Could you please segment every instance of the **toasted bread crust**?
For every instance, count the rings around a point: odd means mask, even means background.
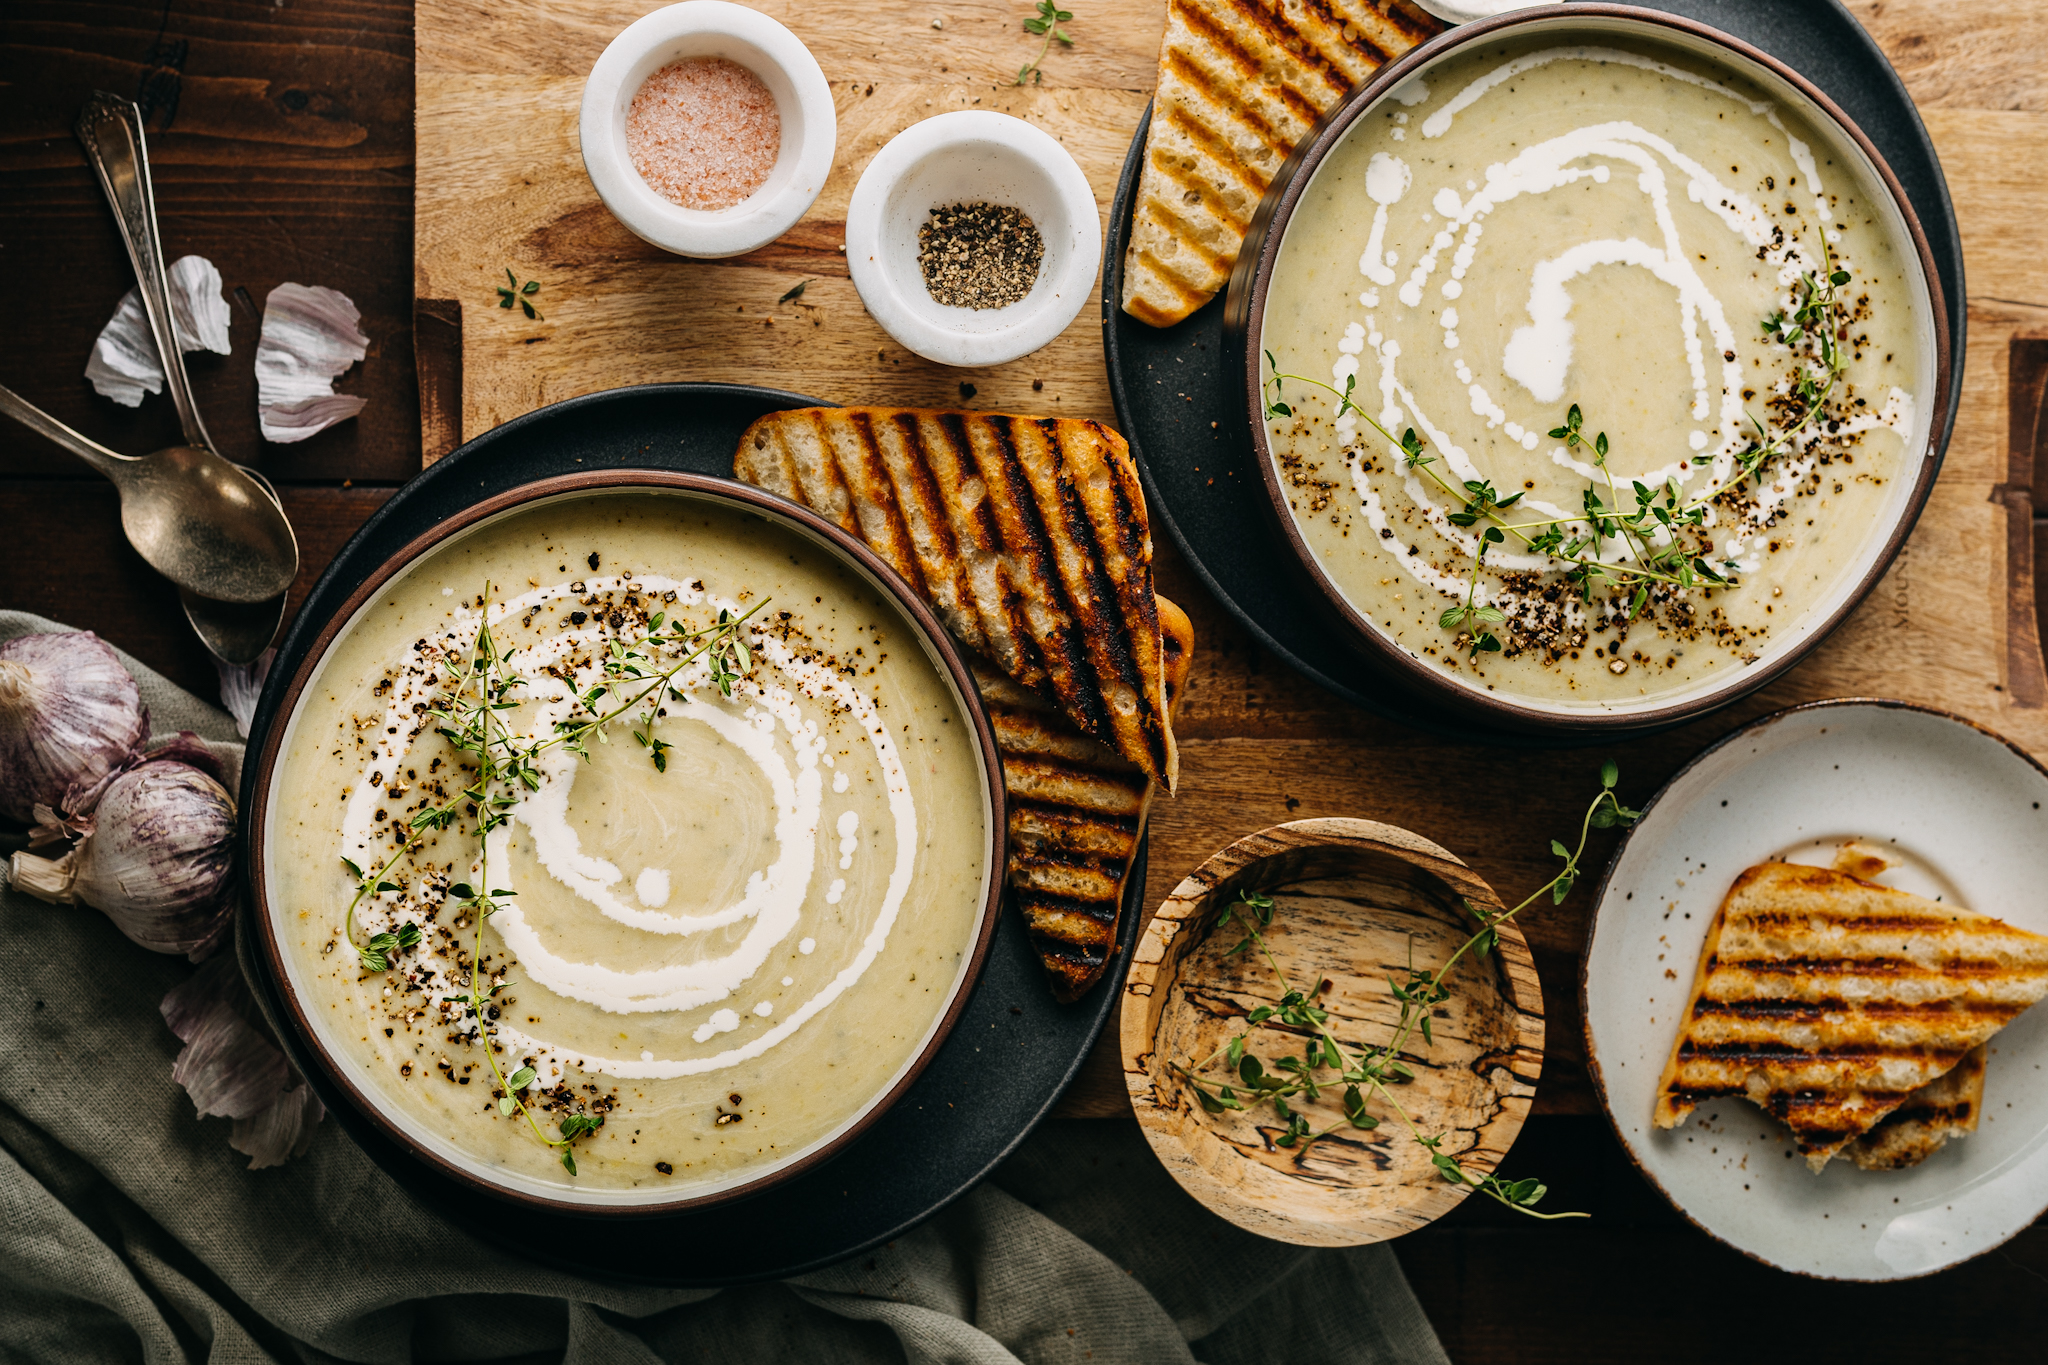
[[[975,669],[1002,755],[1009,810],[1009,863],[1006,876],[1057,999],[1072,1002],[1094,985],[1112,963],[1126,887],[1155,787],[1136,767],[1076,730],[1037,694],[988,669]],[[1164,632],[1169,709],[1178,703],[1191,665],[1194,631],[1184,612],[1163,597],[1157,604]]]
[[[1149,528],[1139,479],[1121,436],[1094,420],[876,408],[791,410],[764,416],[744,433],[734,463],[738,477],[810,506],[866,542],[931,603],[958,639],[1055,703],[1077,728],[1172,788],[1177,779],[1177,755],[1164,693],[1161,631],[1152,578]]]
[[[1121,307],[1150,326],[1168,326],[1190,315],[1225,285],[1255,209],[1288,154],[1321,115],[1379,66],[1442,30],[1430,16],[1391,0],[1168,0],[1155,95],[1124,270]]]
[[[2048,940],[1991,918],[1816,867],[1767,862],[1739,875],[1710,928],[1684,1018],[1659,1087],[1653,1117],[1658,1128],[1676,1127],[1701,1101],[1729,1096],[1749,1098],[1785,1122],[1814,1169],[1878,1124],[2048,992]]]
[[[1903,1103],[1868,1132],[1847,1145],[1843,1152],[1864,1170],[1898,1170],[1917,1165],[1942,1148],[1952,1138],[1964,1137],[1975,1131],[1981,1114],[1987,1049],[1982,1044],[1970,1052],[1948,1073],[1909,1095]]]

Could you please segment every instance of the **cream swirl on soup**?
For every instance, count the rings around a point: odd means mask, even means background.
[[[446,1156],[531,1183],[571,1185],[517,1112],[501,1112],[505,1076],[531,1069],[519,1095],[545,1127],[576,1114],[606,1121],[575,1145],[581,1196],[675,1195],[748,1177],[811,1151],[858,1116],[914,1058],[962,980],[991,873],[986,789],[970,721],[913,627],[886,598],[816,545],[767,521],[700,500],[617,493],[539,506],[466,533],[377,594],[328,653],[290,722],[268,833],[272,902],[292,973],[327,1043],[401,1120]],[[413,838],[417,818],[470,790],[475,758],[448,739],[444,697],[486,623],[503,660],[494,743],[533,754],[532,777],[481,843],[472,818]],[[677,644],[643,645],[659,616],[669,632],[715,626],[721,609],[745,621],[751,664],[724,694],[700,658],[576,746],[548,741],[619,701],[687,657]],[[344,920],[355,868],[384,868],[389,887],[357,905],[356,939],[417,927],[417,943],[391,953],[389,971],[361,971]],[[488,892],[496,907],[479,931],[463,887]],[[488,1004],[484,1029],[471,1009],[472,972]],[[617,660],[635,649],[645,658],[638,681]]]
[[[1356,608],[1403,649],[1476,687],[1551,708],[1627,709],[1702,688],[1772,648],[1807,608],[1840,587],[1894,496],[1922,385],[1911,284],[1885,220],[1843,150],[1743,80],[1674,50],[1527,38],[1453,55],[1361,117],[1318,170],[1290,224],[1275,267],[1262,334],[1280,369],[1353,390],[1355,404],[1393,435],[1415,430],[1426,465],[1320,393],[1295,385],[1291,413],[1269,420],[1269,438],[1294,519],[1321,570]],[[1843,374],[1828,387],[1812,335],[1766,334],[1762,321],[1788,315],[1845,273],[1832,314]],[[1638,492],[1695,520],[1619,525],[1610,514],[1642,506]],[[1571,407],[1582,407],[1584,444],[1558,437]],[[1572,575],[1571,549],[1595,571]],[[1744,464],[1770,445],[1754,478]]]

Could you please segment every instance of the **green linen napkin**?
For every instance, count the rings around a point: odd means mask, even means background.
[[[466,1232],[408,1196],[331,1121],[318,1127],[306,1155],[256,1172],[227,1144],[228,1120],[202,1119],[169,1074],[179,1047],[157,1005],[194,968],[129,944],[97,911],[45,904],[0,885],[0,1361],[48,1362],[533,1361],[910,1362],[915,1365],[1292,1361],[1307,1365],[1449,1365],[1390,1248],[1310,1251],[1261,1240],[1206,1212],[1172,1182],[1130,1121],[1049,1122],[986,1183],[906,1237],[836,1267],[786,1282],[713,1292],[626,1287],[542,1268]],[[230,719],[124,655],[152,712],[153,728],[234,741]],[[63,627],[24,613],[0,612],[0,639]]]

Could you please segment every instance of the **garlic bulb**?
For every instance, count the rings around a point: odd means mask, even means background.
[[[15,888],[55,904],[86,904],[103,911],[128,938],[153,951],[203,956],[227,927],[233,907],[231,888],[236,808],[220,782],[191,765],[173,760],[148,761],[115,777],[99,800],[91,833],[69,853],[53,861],[24,851],[13,854],[12,875]]]
[[[0,644],[0,818],[25,823],[33,819],[37,803],[81,815],[67,806],[68,792],[89,789],[131,756],[147,734],[147,715],[136,684],[112,649],[91,632],[24,635]]]

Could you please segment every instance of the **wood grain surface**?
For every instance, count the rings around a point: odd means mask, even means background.
[[[587,60],[653,0],[532,22],[528,3],[421,1],[416,101],[413,4],[397,0],[12,0],[0,25],[0,250],[15,325],[0,333],[0,380],[116,449],[148,451],[172,438],[176,418],[160,396],[129,412],[94,396],[81,377],[91,341],[131,281],[113,224],[68,131],[79,104],[97,86],[144,98],[167,249],[208,254],[235,289],[234,356],[202,359],[195,380],[210,423],[225,446],[280,479],[306,555],[301,594],[350,532],[422,461],[421,392],[435,405],[434,454],[474,418],[493,420],[558,395],[652,378],[738,378],[878,402],[961,402],[960,380],[877,341],[846,280],[838,227],[856,170],[888,134],[928,111],[975,106],[1020,112],[1065,137],[1103,200],[1150,86],[1162,4],[1133,0],[1077,11],[1074,48],[1053,53],[1041,88],[1005,85],[1036,47],[1018,25],[1030,5],[930,0],[764,5],[812,44],[841,108],[841,163],[814,213],[771,248],[720,267],[656,257],[594,207],[561,140]],[[1524,920],[1551,1024],[1535,1111],[1501,1172],[1549,1182],[1548,1207],[1587,1210],[1586,1222],[1536,1225],[1478,1199],[1395,1245],[1452,1358],[1460,1363],[1706,1361],[1796,1352],[1802,1360],[2032,1359],[2048,1329],[2048,1227],[1908,1289],[1792,1281],[1709,1241],[1636,1177],[1592,1102],[1579,1060],[1575,977],[1588,906],[1584,889]],[[1968,261],[1971,369],[1947,483],[1910,551],[1855,624],[1782,687],[1711,720],[1613,749],[1627,798],[1644,797],[1700,748],[1745,719],[1894,664],[1972,713],[2001,708],[2014,668],[1975,623],[2012,610],[2020,549],[2047,553],[2039,391],[2007,382],[2047,338],[2048,7],[2037,0],[1852,0],[1919,102],[1953,188]],[[1572,828],[1606,752],[1504,754],[1436,742],[1346,707],[1265,655],[1162,544],[1159,585],[1196,619],[1196,670],[1179,723],[1186,788],[1153,817],[1151,905],[1213,851],[1260,827],[1307,816],[1364,816],[1418,830],[1508,895],[1549,877],[1548,839]],[[34,439],[7,429],[0,447],[0,603],[88,626],[198,692],[214,678],[162,587],[120,542],[111,491]],[[362,309],[373,352],[339,387],[369,397],[364,415],[297,447],[264,446],[256,436],[249,362],[263,293],[284,279],[342,288]],[[1110,415],[1091,310],[1064,339],[1018,366],[971,374],[974,404]],[[530,328],[491,309],[490,281],[508,264],[546,281],[547,324]],[[1116,1112],[1127,1106],[1115,1056],[1101,1052],[1068,1112]],[[455,120],[522,130],[462,154],[432,140],[439,108]],[[464,200],[414,215],[416,106],[421,177],[467,176]],[[583,274],[619,281],[629,310],[601,315],[577,299]],[[413,341],[480,365],[475,393],[460,370],[417,373]],[[457,222],[486,227],[467,261],[447,234]],[[615,344],[642,327],[661,344],[628,361]],[[552,117],[557,141],[535,144],[520,114]],[[415,232],[437,284],[415,278]],[[805,278],[807,309],[775,306]],[[722,328],[684,328],[701,303]]]
[[[1470,955],[1444,980],[1450,995],[1427,1010],[1426,1033],[1396,1037],[1403,1010],[1388,988],[1393,981],[1449,962],[1474,931],[1473,910],[1496,914],[1504,909],[1493,890],[1437,845],[1391,825],[1356,818],[1291,821],[1239,839],[1192,871],[1159,906],[1136,949],[1123,988],[1118,1044],[1128,1098],[1153,1152],[1184,1189],[1221,1217],[1258,1234],[1297,1245],[1346,1246],[1386,1240],[1416,1231],[1460,1205],[1472,1187],[1444,1180],[1410,1123],[1473,1176],[1493,1174],[1521,1131],[1542,1070],[1543,1001],[1527,945],[1511,920],[1499,925],[1496,952]],[[1290,1102],[1321,1138],[1283,1143],[1286,1128],[1269,1104],[1208,1113],[1187,1077],[1192,1067],[1212,1092],[1239,1079],[1211,1062],[1243,1034],[1243,1053],[1272,1075],[1285,1075],[1282,1059],[1315,1052],[1317,1035],[1283,1023],[1252,1028],[1247,1018],[1260,1008],[1278,1009],[1291,989],[1326,1011],[1328,1036],[1355,1058],[1392,1045],[1412,1080],[1364,1097],[1376,1130],[1347,1126],[1339,1090]],[[1219,927],[1217,918],[1245,892],[1270,896],[1274,915],[1249,953],[1241,917]]]

